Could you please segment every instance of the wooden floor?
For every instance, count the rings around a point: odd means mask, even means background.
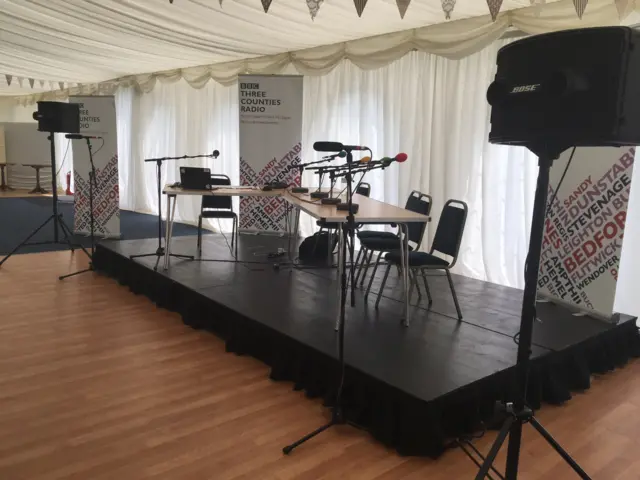
[[[328,431],[284,458],[280,447],[324,423],[328,411],[317,401],[308,400],[288,384],[269,381],[267,368],[258,361],[225,353],[223,342],[212,335],[185,327],[177,315],[156,308],[146,298],[135,296],[114,281],[89,273],[60,282],[56,276],[84,267],[87,261],[76,253],[58,252],[13,256],[0,271],[0,479],[225,479],[444,479],[473,478],[475,467],[460,450],[451,451],[437,461],[400,457],[375,442],[365,433],[346,426]],[[637,440],[640,436],[640,362],[635,362],[620,370],[593,380],[593,389],[574,398],[566,407],[543,407],[538,418],[595,479],[640,479],[640,460]],[[526,426],[522,462],[522,479],[576,478],[545,443]],[[481,450],[487,450],[494,433],[476,442]]]

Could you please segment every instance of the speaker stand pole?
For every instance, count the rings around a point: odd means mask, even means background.
[[[64,279],[94,270],[92,261],[95,253],[95,220],[93,203],[94,195],[94,188],[97,188],[96,173],[95,167],[93,159],[92,147],[90,138],[85,138],[87,144],[91,169],[89,173],[89,199],[90,221],[90,235],[91,249],[90,260],[88,268],[69,274],[58,277],[60,281]]]
[[[71,242],[73,235],[71,229],[67,226],[58,210],[57,182],[56,175],[56,167],[55,144],[54,133],[49,131],[50,150],[52,179],[52,194],[53,214],[50,216],[38,227],[8,254],[0,261],[0,267],[14,254],[21,248],[26,246],[35,245],[53,244],[64,243],[68,244],[72,253],[75,251],[74,246]],[[54,240],[29,243],[32,238],[51,221],[53,221],[53,226]],[[91,256],[84,246],[77,244],[89,258],[91,258]],[[62,243],[59,238],[59,226],[64,234],[64,239]]]
[[[528,254],[526,264],[525,281],[516,367],[516,397],[514,402],[508,402],[500,407],[508,415],[496,439],[476,476],[476,480],[484,480],[492,466],[499,451],[507,436],[509,437],[505,480],[517,480],[522,432],[522,426],[527,423],[531,424],[574,471],[581,479],[590,480],[590,478],[577,463],[543,427],[535,418],[533,410],[526,405],[527,387],[534,321],[536,316],[536,300],[538,276],[544,231],[550,171],[553,161],[557,157],[544,150],[539,155],[539,173],[536,188]]]
[[[156,256],[156,262],[153,270],[157,272],[160,259],[165,256],[165,250],[162,244],[162,209],[161,204],[162,198],[161,175],[161,168],[164,158],[159,158],[154,160],[156,163],[157,176],[156,174],[157,184],[158,216],[158,247],[154,253],[132,255],[128,258],[132,259]],[[171,257],[179,258],[183,259],[194,260],[194,256],[170,253]]]
[[[353,189],[351,172],[353,159],[351,151],[347,151],[348,172],[346,176],[347,186],[347,218],[346,225],[338,230],[342,243],[339,253],[339,267],[338,274],[340,278],[340,288],[338,338],[338,353],[340,368],[340,375],[336,397],[335,404],[332,410],[332,416],[329,422],[291,444],[283,448],[283,454],[288,455],[297,447],[333,426],[345,424],[346,420],[343,413],[342,398],[345,376],[345,362],[344,345],[347,295],[348,291],[348,279],[353,286],[354,266],[354,253],[355,221],[353,203]],[[350,254],[349,271],[349,278],[347,278],[347,250]]]

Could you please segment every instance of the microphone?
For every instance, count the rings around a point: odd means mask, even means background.
[[[220,154],[221,153],[217,150],[213,150],[212,154],[210,156],[214,158],[215,159],[217,159]]]
[[[322,160],[325,161],[332,160],[338,157],[343,158],[347,155],[345,151],[339,151],[341,152],[323,157],[322,156]]]
[[[77,134],[67,134],[66,133],[65,138],[70,139],[101,139],[104,137],[98,136],[93,136]]]
[[[399,153],[394,157],[385,157],[380,160],[380,162],[386,166],[387,166],[394,162],[402,163],[406,161],[408,159],[408,155],[405,153]]]
[[[338,152],[342,150],[348,151],[371,150],[365,146],[343,145],[342,143],[336,142],[320,141],[314,143],[313,147],[315,151],[322,152]]]

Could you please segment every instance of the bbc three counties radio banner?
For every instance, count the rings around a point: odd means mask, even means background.
[[[80,133],[84,135],[99,136],[103,139],[91,139],[96,175],[96,181],[93,187],[94,233],[100,237],[120,237],[120,227],[117,138],[115,98],[113,96],[69,96],[69,103],[80,103]],[[74,176],[74,232],[88,235],[90,231],[89,188],[89,174],[91,167],[86,140],[72,140]]]
[[[613,320],[613,310],[624,230],[630,191],[635,152],[635,148],[595,147],[577,148],[552,206],[548,207],[539,274],[538,293],[552,301],[556,299],[576,307],[584,312],[592,312],[598,317]],[[561,178],[571,154],[572,148],[563,153],[554,163],[551,173],[548,201],[553,198],[553,193]]]
[[[301,150],[303,94],[303,77],[284,75],[239,75],[239,123],[240,179],[242,185],[260,186],[273,181],[280,181],[300,186],[300,170],[287,168],[301,162],[300,154]],[[240,197],[240,230],[246,231],[279,233],[286,231],[286,219],[287,207],[285,201],[278,197]]]

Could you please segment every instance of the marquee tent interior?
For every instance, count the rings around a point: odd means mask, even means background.
[[[485,0],[458,0],[447,20],[440,0],[412,0],[402,19],[395,0],[369,0],[359,18],[352,0],[273,0],[267,14],[258,0],[182,0],[149,2],[145,0],[7,0],[0,2],[0,121],[30,121],[37,99],[64,100],[70,94],[108,94],[116,96],[121,208],[149,212],[157,210],[154,168],[141,162],[146,157],[205,153],[217,148],[223,153],[217,163],[208,165],[238,181],[238,91],[236,81],[238,73],[304,74],[303,157],[307,162],[319,158],[311,146],[317,139],[367,145],[380,157],[406,151],[410,162],[371,175],[372,197],[399,205],[414,188],[431,194],[439,207],[449,198],[461,198],[471,206],[457,273],[510,286],[523,287],[523,269],[537,168],[535,157],[525,149],[487,144],[490,109],[484,95],[494,73],[497,50],[517,36],[577,27],[639,23],[634,1],[590,0],[580,19],[571,0],[529,4],[529,0],[504,0],[494,22]],[[616,309],[640,316],[640,304],[631,289],[640,266],[640,255],[630,247],[640,239],[640,219],[631,212],[627,221]],[[180,199],[176,218],[193,222],[200,207],[196,199]],[[58,140],[60,178],[66,174],[73,159],[65,140]],[[176,165],[164,165],[163,177],[168,183],[178,177]],[[640,212],[640,189],[634,187],[629,211]],[[320,6],[314,19],[310,17],[309,2]],[[314,230],[312,221],[302,224],[304,235]],[[432,227],[424,239],[427,245],[435,233]],[[192,160],[190,165],[205,165],[203,160]]]

